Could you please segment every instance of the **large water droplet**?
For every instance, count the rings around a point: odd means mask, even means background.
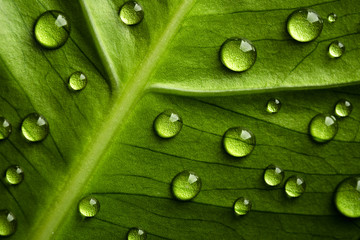
[[[346,117],[350,115],[352,111],[353,108],[351,102],[347,101],[349,100],[342,99],[338,101],[335,106],[335,115],[339,117]]]
[[[234,203],[233,207],[235,215],[239,216],[247,214],[251,209],[252,207],[252,202],[248,199],[243,197],[239,197]]]
[[[330,13],[327,18],[329,23],[334,23],[337,19],[337,15],[334,13]]]
[[[99,212],[100,208],[100,204],[98,200],[95,197],[91,196],[87,196],[80,200],[78,207],[79,211],[83,217],[93,217]]]
[[[39,44],[46,48],[51,49],[55,49],[60,47],[64,45],[68,39],[70,34],[70,24],[67,19],[67,18],[62,12],[53,10],[51,11],[47,11],[39,16],[35,24],[34,30],[35,38]]]
[[[329,46],[328,50],[329,52],[329,56],[333,58],[338,58],[342,56],[345,50],[345,45],[338,41],[333,41]]]
[[[271,164],[265,169],[264,174],[264,180],[267,185],[271,186],[275,186],[279,185],[283,181],[284,175],[284,171],[280,168],[276,166]]]
[[[37,113],[31,113],[24,119],[21,126],[21,130],[23,135],[28,141],[32,142],[36,142],[44,140],[47,136],[49,132],[49,125],[45,117]]]
[[[267,112],[272,113],[276,113],[280,110],[281,106],[281,104],[280,100],[279,100],[275,98],[271,98],[273,99],[269,99],[267,103],[267,109],[266,107]]]
[[[236,128],[231,128],[226,131],[223,138],[223,145],[227,153],[235,157],[244,157],[248,155],[252,152],[254,148],[256,143],[255,136],[251,131],[246,129],[242,127],[234,127]]]
[[[10,123],[9,124],[8,120],[3,117],[0,117],[0,140],[7,139],[10,135],[12,131],[12,127]]]
[[[141,5],[134,1],[127,1],[121,8],[119,14],[120,19],[127,25],[135,25],[141,22],[144,16],[144,12],[142,7]]]
[[[16,185],[22,182],[24,178],[24,173],[23,169],[19,166],[10,166],[6,171],[5,176],[6,180],[9,184]]]
[[[179,200],[186,201],[190,200],[196,197],[199,192],[200,192],[202,183],[200,178],[196,173],[189,171],[185,170],[174,177],[172,181],[172,192],[175,198]]]
[[[322,30],[323,26],[323,21],[321,17],[314,11],[310,9],[300,9],[295,11],[289,16],[287,24],[287,29],[292,38],[300,42],[308,42],[313,40],[317,38],[320,34]]]
[[[334,138],[338,130],[338,125],[335,117],[329,114],[317,114],[311,121],[309,125],[309,130],[310,134],[315,141],[322,143],[327,142]]]
[[[174,137],[181,131],[183,124],[181,117],[175,112],[171,110],[167,110],[157,116],[153,123],[155,132],[157,133],[157,135],[163,138],[170,138]]]
[[[17,225],[17,221],[15,215],[11,212],[7,210],[0,210],[0,236],[8,236],[13,234],[14,233],[15,233]]]
[[[127,235],[127,239],[130,240],[146,240],[147,238],[147,233],[143,230],[139,228],[131,228],[128,233]]]
[[[74,72],[69,78],[69,88],[75,91],[77,91],[81,90],[85,88],[87,84],[87,77],[81,72]]]
[[[240,72],[245,71],[251,68],[255,64],[257,56],[256,48],[249,40],[242,38],[232,38],[225,41],[222,45],[220,51],[220,58],[222,63],[229,69],[233,71]]]
[[[344,215],[348,217],[355,218],[356,218],[360,217],[360,177],[352,177],[346,179],[339,184],[336,190],[335,195],[335,203],[338,210]]]
[[[298,176],[295,175],[288,178],[285,184],[285,191],[287,195],[288,196],[293,198],[298,197],[299,197],[305,192],[306,186],[304,179]]]

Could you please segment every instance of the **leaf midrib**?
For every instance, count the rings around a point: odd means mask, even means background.
[[[41,216],[38,219],[38,224],[34,223],[33,229],[29,235],[33,240],[48,240],[57,229],[69,211],[77,202],[82,192],[83,188],[88,181],[95,169],[101,162],[104,153],[110,143],[116,132],[120,129],[128,114],[144,93],[150,76],[155,69],[167,47],[177,32],[183,19],[192,7],[196,0],[183,0],[169,21],[163,33],[151,51],[148,52],[142,64],[133,77],[115,96],[108,119],[97,129],[104,129],[100,132],[93,135],[93,141],[85,148],[79,158],[75,160],[72,171],[68,173],[70,177],[62,189],[57,194],[52,203],[48,204],[48,209],[44,209]],[[96,25],[89,14],[89,9],[85,0],[80,1],[80,2],[92,34],[95,40],[97,49],[101,54],[100,55],[105,66],[109,76],[117,82],[120,78],[114,69],[115,64],[106,52],[104,52],[103,42]]]

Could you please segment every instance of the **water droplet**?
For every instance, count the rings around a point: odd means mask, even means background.
[[[288,178],[285,184],[285,191],[288,196],[293,198],[298,197],[299,197],[304,193],[306,188],[306,184],[303,178],[299,177],[294,175]]]
[[[360,177],[352,177],[346,179],[339,184],[336,190],[335,195],[335,203],[338,210],[344,215],[348,217],[355,218],[356,218],[360,217]]]
[[[87,196],[80,200],[78,207],[80,212],[82,216],[87,217],[93,217],[99,212],[100,208],[100,204],[98,200],[96,198],[91,196]]]
[[[277,113],[280,109],[281,108],[281,104],[280,100],[276,99],[277,98],[273,98],[269,100],[268,99],[267,106],[267,112],[272,113]]]
[[[338,130],[338,125],[335,117],[329,114],[317,114],[311,121],[309,125],[309,130],[310,134],[315,141],[322,143],[327,142],[334,138]]]
[[[81,72],[74,72],[69,78],[69,88],[75,91],[77,91],[81,90],[85,88],[87,84],[87,77]]]
[[[127,25],[135,25],[141,22],[144,16],[144,12],[142,7],[141,5],[134,1],[127,1],[121,8],[119,14],[120,19]]]
[[[353,108],[351,102],[347,101],[349,100],[341,99],[336,103],[335,110],[335,115],[339,117],[346,117],[350,115],[352,111]]]
[[[45,117],[37,113],[31,113],[24,119],[21,126],[21,130],[23,135],[28,141],[32,142],[36,142],[44,140],[47,136],[49,132],[49,125]]]
[[[245,71],[251,68],[255,64],[257,56],[256,48],[249,40],[242,38],[230,38],[223,43],[220,50],[220,59],[224,66],[233,71],[240,72]]]
[[[10,135],[12,131],[12,127],[10,123],[9,124],[8,120],[3,117],[0,117],[0,140],[2,140],[7,139]]]
[[[345,50],[345,47],[341,42],[337,41],[333,41],[329,46],[328,50],[329,52],[329,56],[333,58],[338,58],[342,56]]]
[[[153,123],[155,132],[157,133],[157,135],[163,138],[170,138],[174,137],[181,131],[183,124],[181,117],[175,112],[171,110],[167,110],[157,116]]]
[[[127,239],[130,240],[146,240],[147,238],[147,233],[143,230],[139,228],[131,228],[128,233],[127,235]]]
[[[287,29],[292,38],[300,42],[308,42],[313,40],[317,38],[320,34],[322,30],[323,26],[323,21],[321,17],[314,11],[310,9],[300,9],[293,12],[289,17],[287,23]]]
[[[237,157],[244,157],[248,155],[252,152],[254,148],[256,143],[255,136],[251,131],[246,129],[242,127],[234,127],[236,128],[231,128],[226,131],[223,138],[223,144],[226,151],[226,152],[232,156]]]
[[[0,236],[8,236],[13,234],[14,233],[15,233],[17,225],[17,221],[15,215],[11,212],[7,210],[0,210]]]
[[[196,173],[189,171],[185,170],[174,177],[172,181],[172,192],[175,198],[179,200],[186,201],[188,201],[196,197],[199,192],[200,192],[202,183],[200,178]]]
[[[19,166],[10,166],[6,171],[5,175],[6,179],[6,180],[9,184],[16,185],[22,182],[24,178],[24,173],[23,169]]]
[[[327,18],[329,23],[334,23],[337,19],[337,15],[334,13],[330,13]]]
[[[265,169],[264,174],[264,180],[267,185],[271,186],[275,186],[279,185],[283,181],[284,175],[284,171],[280,168],[276,166],[271,164]]]
[[[233,206],[235,215],[239,216],[247,214],[251,209],[252,207],[252,203],[249,199],[242,197],[240,197],[235,201]]]
[[[34,31],[35,37],[38,43],[42,46],[49,49],[56,49],[64,45],[69,38],[70,30],[70,24],[67,19],[67,18],[62,12],[53,10],[51,11],[47,11],[40,15],[35,24]]]

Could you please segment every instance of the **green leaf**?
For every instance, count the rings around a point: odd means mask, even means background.
[[[0,187],[0,209],[9,209],[16,215],[18,223],[17,231],[10,239],[125,239],[130,228],[139,226],[147,232],[149,239],[359,239],[360,220],[344,218],[336,209],[333,202],[333,193],[338,183],[347,177],[360,174],[359,132],[360,110],[359,85],[360,65],[358,59],[360,48],[359,38],[360,2],[355,0],[329,1],[324,0],[270,1],[195,0],[139,1],[145,12],[144,20],[136,26],[127,26],[117,17],[124,0],[36,1],[23,0],[17,1],[0,0],[0,80],[0,114],[13,124],[13,132],[8,139],[0,142],[1,172],[14,163],[22,166],[25,172],[25,180],[19,186],[9,186],[4,179]],[[286,33],[286,20],[291,12],[302,7],[310,7],[326,18],[328,13],[335,11],[339,18],[333,25],[324,20],[324,29],[319,38],[309,43],[297,43]],[[71,23],[70,37],[64,46],[56,50],[46,50],[35,41],[33,31],[35,21],[45,10],[59,10],[67,15]],[[324,144],[315,143],[308,135],[308,124],[315,114],[333,111],[334,104],[341,98],[347,98],[355,107],[350,117],[339,120],[339,130],[334,140]],[[238,36],[251,40],[259,53],[255,65],[248,71],[241,73],[230,72],[222,65],[218,57],[220,46],[226,39]],[[294,174],[302,176],[307,184],[306,192],[298,199],[287,199],[282,186],[271,188],[265,186],[262,177],[264,169],[271,163],[281,166],[285,171],[286,178]],[[227,128],[243,125],[255,134],[258,143],[250,156],[240,159],[231,157],[222,149],[222,137]],[[170,184],[173,177],[184,169],[196,172],[202,179],[202,190],[196,198],[189,202],[177,202],[171,195]],[[20,126],[24,117],[34,111],[45,116],[50,125],[50,135],[41,143],[28,143],[21,135]],[[185,124],[179,135],[172,139],[160,139],[153,130],[153,121],[157,115],[167,109],[175,109],[181,116]],[[92,219],[83,219],[77,209],[78,200],[90,194],[95,196],[101,204],[99,213]],[[67,86],[68,77],[75,71],[83,71],[88,78],[88,86],[80,92],[71,92]],[[252,200],[253,208],[247,216],[236,218],[232,211],[232,203],[240,196],[246,196]],[[339,59],[329,59],[326,49],[332,40],[339,40],[346,45],[345,54]],[[280,98],[282,105],[280,112],[272,115],[265,112],[265,104],[270,97]]]

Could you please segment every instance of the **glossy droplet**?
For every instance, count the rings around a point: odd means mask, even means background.
[[[147,238],[147,233],[143,230],[139,228],[131,228],[128,233],[127,238],[129,240],[146,240]]]
[[[163,138],[170,138],[174,137],[181,131],[183,124],[181,117],[175,112],[171,110],[167,110],[157,116],[153,123],[155,132],[157,133],[157,135]]]
[[[15,215],[11,212],[7,210],[0,210],[0,236],[8,236],[13,234],[14,233],[15,233],[17,226],[17,221]]]
[[[352,177],[346,179],[339,184],[336,190],[335,195],[335,203],[338,210],[344,215],[348,217],[355,218],[356,218],[360,217],[360,177]]]
[[[329,46],[328,50],[329,52],[329,56],[333,58],[338,58],[342,56],[345,50],[345,47],[341,42],[337,41],[333,41]]]
[[[242,197],[240,197],[235,201],[233,206],[235,215],[239,216],[247,214],[251,209],[252,207],[252,203],[249,199]]]
[[[329,23],[334,23],[337,19],[337,15],[334,13],[330,13],[327,18]]]
[[[280,110],[281,106],[281,104],[280,100],[276,99],[277,98],[273,98],[269,100],[268,99],[267,105],[267,109],[266,107],[267,112],[272,113],[276,113]]]
[[[322,30],[323,26],[323,21],[321,17],[314,11],[310,9],[300,9],[293,12],[289,17],[287,23],[287,29],[292,38],[300,42],[308,42],[313,40],[317,38],[320,34]]]
[[[353,108],[351,102],[347,101],[349,100],[342,99],[338,101],[335,106],[335,115],[339,117],[346,117],[350,115],[352,111]]]
[[[35,24],[34,30],[35,38],[39,44],[46,48],[51,49],[55,49],[60,47],[64,45],[68,39],[70,34],[70,25],[66,17],[61,11],[48,11],[40,15]]]
[[[175,198],[179,199],[177,200],[187,201],[192,199],[195,198],[200,191],[202,185],[200,177],[195,173],[190,171],[185,170],[174,177],[172,181],[172,192]]]
[[[87,77],[81,72],[74,72],[69,78],[69,88],[75,91],[77,91],[81,90],[85,88],[87,84]]]
[[[47,136],[49,132],[49,125],[45,117],[37,113],[31,113],[24,119],[21,126],[21,130],[23,135],[28,141],[32,142],[36,142],[44,140]]]
[[[223,145],[227,153],[235,157],[244,157],[248,155],[252,152],[254,148],[256,143],[255,136],[251,131],[246,129],[242,127],[234,127],[236,128],[231,128],[226,131],[223,138]]]
[[[9,184],[16,185],[22,182],[24,178],[24,173],[23,169],[19,166],[10,166],[6,171],[5,176],[6,180]]]
[[[288,196],[293,198],[298,197],[299,197],[304,193],[306,188],[306,184],[303,178],[299,177],[294,175],[288,178],[285,184],[285,191],[287,195]]]
[[[144,13],[143,9],[141,5],[134,1],[127,1],[121,8],[119,14],[120,19],[127,25],[135,25],[141,22],[144,17]]]
[[[96,198],[91,196],[87,196],[80,200],[78,207],[80,212],[82,216],[87,217],[93,217],[99,212],[100,208],[100,204],[98,200]]]
[[[267,185],[271,186],[275,186],[279,185],[283,181],[284,175],[284,171],[280,168],[276,166],[271,164],[265,169],[264,174],[264,180]]]
[[[317,114],[311,121],[309,125],[309,130],[310,134],[315,141],[322,143],[327,142],[334,138],[338,130],[338,125],[335,117],[329,114]]]
[[[233,71],[240,72],[245,71],[251,68],[256,62],[257,54],[255,47],[249,40],[242,38],[232,38],[225,41],[222,45],[220,51],[220,59],[224,66]]]
[[[0,117],[0,140],[2,140],[7,139],[10,135],[12,131],[12,127],[10,123],[9,124],[8,120],[3,117]]]

